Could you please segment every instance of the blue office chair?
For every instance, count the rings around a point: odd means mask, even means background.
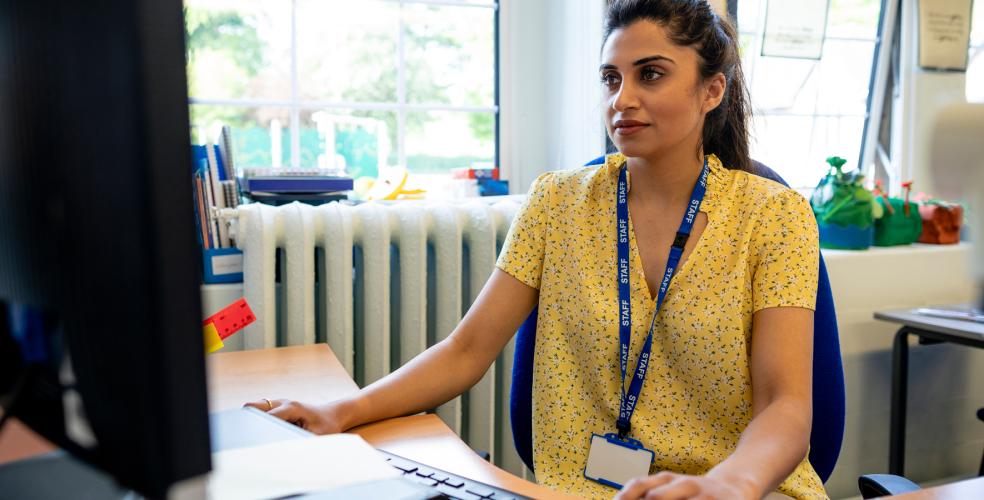
[[[809,460],[823,482],[830,477],[839,454],[844,433],[845,417],[845,400],[844,379],[832,293],[824,262],[821,256],[819,263],[819,275],[814,330],[813,397],[814,414],[810,442]],[[532,378],[536,333],[537,309],[536,307],[517,332],[510,399],[511,421],[514,443],[519,455],[530,470],[534,470],[532,456]],[[772,170],[761,163],[753,162],[753,173],[788,186],[782,178]],[[586,165],[596,165],[604,162],[604,156],[591,161]]]

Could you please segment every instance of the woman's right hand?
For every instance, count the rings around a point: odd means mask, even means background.
[[[344,400],[318,405],[307,404],[285,399],[278,399],[270,400],[264,399],[259,401],[249,402],[244,405],[260,410],[319,435],[339,433],[352,426],[347,424],[351,417],[351,404]]]

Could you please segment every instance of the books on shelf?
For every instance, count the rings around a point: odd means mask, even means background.
[[[202,280],[206,283],[242,282],[242,254],[234,245],[225,224],[220,221],[218,215],[221,208],[239,206],[239,189],[232,160],[228,127],[224,127],[219,139],[219,144],[192,145],[192,183],[196,223],[199,240],[203,250],[204,275]]]

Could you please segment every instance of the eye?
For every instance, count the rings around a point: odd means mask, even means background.
[[[620,83],[620,79],[619,75],[613,72],[612,72],[602,74],[600,80],[602,84],[610,88],[617,87]]]
[[[662,73],[654,67],[644,67],[641,71],[640,76],[643,81],[653,81],[657,80],[663,76],[663,73]]]

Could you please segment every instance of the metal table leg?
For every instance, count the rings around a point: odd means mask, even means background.
[[[904,458],[907,400],[908,359],[909,355],[908,340],[908,335],[913,332],[907,327],[903,327],[896,333],[893,344],[891,409],[889,463],[889,474],[904,476]]]

